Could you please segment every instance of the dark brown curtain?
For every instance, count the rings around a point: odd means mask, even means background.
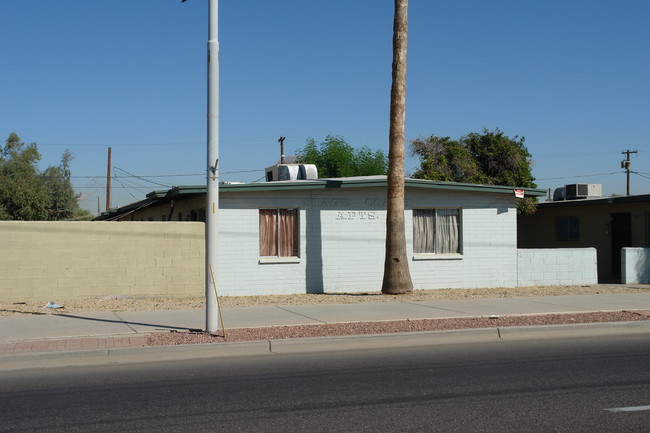
[[[277,209],[261,209],[259,214],[260,216],[259,226],[260,240],[260,256],[278,256],[277,244],[278,246],[277,237]]]
[[[294,257],[298,256],[298,213],[297,209],[279,209],[279,257]]]

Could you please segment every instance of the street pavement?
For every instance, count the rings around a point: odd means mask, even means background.
[[[264,306],[223,309],[223,318],[226,329],[290,325],[377,321],[500,316],[605,311],[650,310],[650,293],[619,294],[475,299],[344,304],[321,304],[278,306]],[[152,354],[155,348],[144,348],[146,335],[154,332],[200,330],[205,327],[205,310],[181,310],[87,313],[69,314],[62,310],[46,311],[43,315],[0,316],[0,370],[4,365],[15,366],[28,355],[57,354],[76,352],[99,352],[103,356],[110,352],[114,355],[121,349],[149,349]],[[241,343],[221,343],[217,345],[193,345],[203,346],[228,346],[244,348],[236,353],[247,354],[246,345]],[[650,321],[635,326],[650,335]],[[303,341],[285,343],[297,350],[296,344],[303,348],[309,346]],[[480,335],[483,330],[473,330],[474,335]],[[268,352],[269,342],[262,342]],[[525,330],[530,336],[534,330]],[[604,329],[602,323],[597,329]],[[196,347],[198,351],[207,349]]]

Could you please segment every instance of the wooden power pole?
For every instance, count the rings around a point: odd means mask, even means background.
[[[627,169],[626,170],[626,195],[630,196],[630,174],[631,170],[630,169],[631,163],[630,158],[630,154],[636,154],[637,150],[632,151],[628,149],[627,151],[623,151],[622,154],[626,155],[626,159],[621,162],[621,168]]]

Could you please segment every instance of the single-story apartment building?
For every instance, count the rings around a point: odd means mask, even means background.
[[[650,194],[619,196],[600,198],[586,198],[543,202],[538,204],[535,214],[520,217],[518,223],[518,248],[578,248],[593,247],[597,250],[598,278],[600,282],[621,282],[621,250],[625,247],[650,247]]]
[[[261,183],[223,184],[219,187],[218,276],[220,295],[243,295],[367,291],[375,291],[381,287],[384,262],[387,176],[365,177],[278,181]],[[409,267],[415,287],[419,289],[501,287],[517,286],[517,224],[515,191],[513,187],[405,179],[405,214]],[[188,220],[202,220],[205,215],[205,186],[184,186],[150,193],[144,200],[105,212],[95,219],[99,221],[168,221],[173,224]],[[545,190],[521,189],[519,194],[536,197],[546,195]]]

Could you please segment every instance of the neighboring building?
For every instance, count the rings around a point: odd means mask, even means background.
[[[593,247],[597,249],[598,277],[600,282],[621,282],[621,247],[650,247],[650,194],[642,195],[601,198],[582,198],[543,202],[538,204],[536,214],[520,217],[518,223],[518,248],[570,248]]]
[[[205,222],[206,186],[178,186],[168,190],[154,191],[146,195],[146,199],[118,208],[114,208],[100,214],[94,221],[196,221]],[[225,185],[221,185],[219,190],[223,190]]]
[[[220,295],[240,295],[350,291],[377,291],[381,286],[385,248],[386,176],[363,177],[220,185],[219,208],[219,246],[218,275]],[[413,282],[419,289],[498,287],[513,287],[517,285],[517,223],[514,191],[512,187],[466,184],[406,179],[405,206],[407,248]],[[204,217],[205,187],[175,187],[168,191],[152,192],[145,200],[104,213],[95,220],[134,221],[175,221],[200,220]],[[525,189],[527,196],[545,196],[544,190]]]

